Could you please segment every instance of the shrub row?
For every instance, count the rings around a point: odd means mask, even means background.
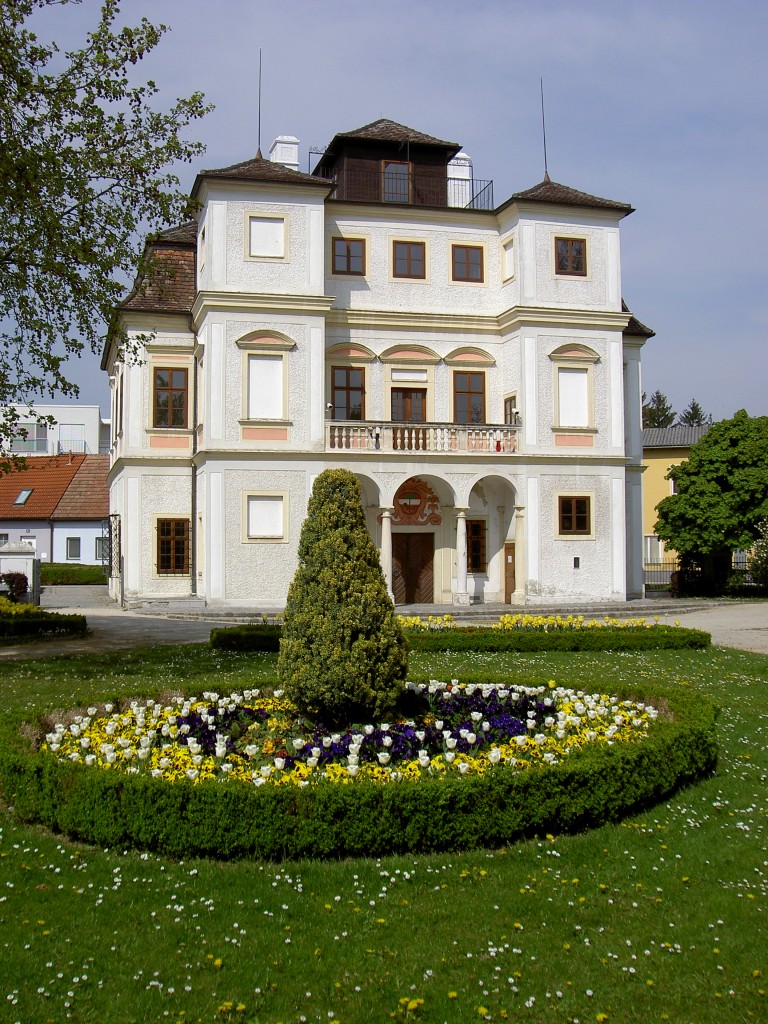
[[[649,627],[640,626],[587,628],[567,630],[516,629],[502,630],[487,627],[465,628],[407,633],[409,646],[413,650],[434,652],[459,651],[494,652],[595,651],[640,651],[670,649],[701,649],[710,646],[712,636],[704,631],[673,626],[655,625]]]
[[[668,649],[701,649],[710,646],[712,636],[704,631],[663,625],[649,627],[632,626],[621,628],[608,626],[591,629],[554,630],[528,629],[501,630],[488,627],[461,627],[430,631],[405,630],[405,635],[410,649],[420,651],[534,652],[553,651],[630,651]],[[215,648],[234,651],[278,651],[281,633],[280,625],[249,624],[212,630],[210,644]]]
[[[42,586],[65,585],[102,585],[107,582],[106,569],[103,565],[89,565],[66,563],[55,563],[41,562],[40,573]]]
[[[170,783],[142,774],[132,776],[59,761],[45,752],[35,752],[29,739],[19,733],[20,722],[0,724],[0,792],[21,820],[42,824],[80,840],[121,849],[128,845],[173,856],[252,857],[274,860],[311,857],[333,858],[497,847],[523,837],[578,831],[608,823],[667,798],[674,790],[712,771],[716,764],[715,707],[699,694],[677,690],[625,692],[621,696],[639,698],[664,709],[646,741],[587,749],[557,765],[518,772],[501,767],[482,776],[379,785],[372,783],[335,784],[327,782],[304,788],[241,785],[233,782]]]
[[[8,615],[0,614],[0,643],[30,641],[55,637],[81,637],[87,634],[87,619],[81,615],[64,615],[40,611],[40,612],[21,615]]]
[[[282,634],[282,627],[278,624],[247,624],[230,627],[225,627],[213,629],[210,635],[210,645],[216,649],[230,651],[256,651],[279,652],[280,639]]]

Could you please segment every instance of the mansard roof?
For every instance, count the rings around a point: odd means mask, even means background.
[[[263,158],[260,149],[254,157],[224,168],[203,170],[197,175],[191,194],[194,199],[205,179],[223,179],[244,182],[259,182],[309,186],[317,188],[330,188],[332,183],[322,178],[297,171],[276,162]]]
[[[526,190],[512,194],[503,206],[513,203],[536,203],[582,207],[611,210],[621,212],[624,216],[634,212],[632,207],[628,204],[592,195],[551,180],[547,175],[541,182]]]

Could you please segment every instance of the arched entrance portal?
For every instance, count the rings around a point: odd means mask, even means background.
[[[396,604],[432,604],[435,600],[435,568],[436,532],[441,528],[443,521],[439,498],[427,482],[419,478],[411,478],[400,486],[395,496],[391,515],[392,535],[392,592]]]

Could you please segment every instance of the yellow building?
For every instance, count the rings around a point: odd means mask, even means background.
[[[666,428],[647,428],[643,430],[643,558],[646,571],[646,583],[650,582],[647,576],[648,569],[676,558],[676,552],[664,548],[664,542],[654,533],[657,517],[656,508],[661,501],[673,493],[673,482],[667,478],[670,468],[687,461],[691,447],[707,432],[708,426],[674,426]]]

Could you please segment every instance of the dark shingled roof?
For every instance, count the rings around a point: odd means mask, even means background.
[[[109,516],[109,492],[107,482],[110,460],[108,455],[90,455],[85,457],[50,517],[53,520],[83,520],[104,519]]]
[[[678,425],[666,428],[644,428],[642,435],[643,448],[690,447],[702,438],[708,431],[709,426],[685,426]]]
[[[186,314],[191,310],[196,292],[195,267],[197,227],[194,221],[167,229],[148,241],[145,253],[151,262],[140,271],[131,291],[118,309],[139,312]]]
[[[628,204],[587,194],[551,180],[547,177],[541,182],[526,190],[514,193],[506,202],[528,202],[575,206],[622,211],[625,215],[633,212],[633,208]]]
[[[324,179],[297,171],[275,162],[263,158],[259,150],[254,158],[224,168],[203,170],[197,176],[192,191],[192,198],[196,195],[203,181],[210,178],[249,182],[262,182],[305,185],[330,188],[333,184]]]
[[[632,314],[626,328],[622,331],[624,335],[645,337],[650,338],[655,336],[655,332],[640,321]],[[631,313],[625,301],[622,298],[622,311],[626,313]]]
[[[405,142],[451,149],[457,151],[462,147],[457,143],[438,139],[388,119],[380,119],[360,128],[347,132],[338,133],[334,138],[329,149],[337,139],[354,138],[378,141]]]

